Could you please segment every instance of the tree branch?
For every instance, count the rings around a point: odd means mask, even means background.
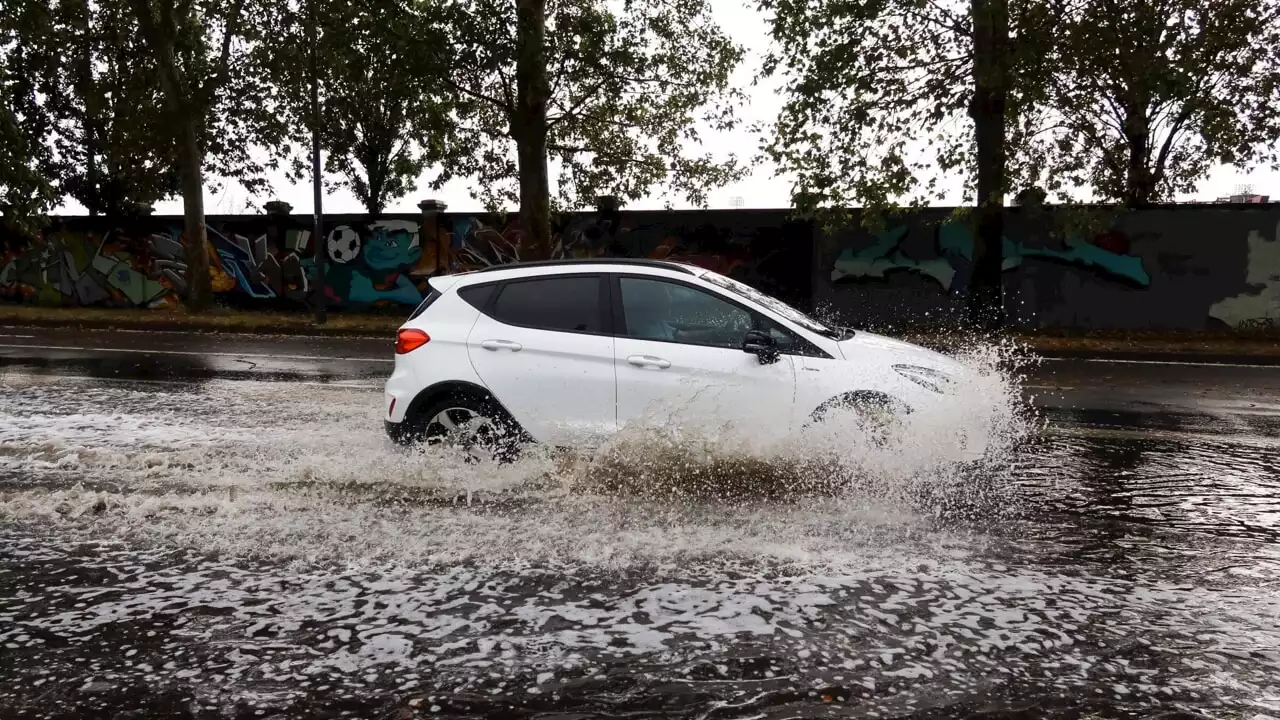
[[[166,35],[163,28],[177,28],[172,23],[172,3],[161,0],[161,16],[158,21],[152,10],[150,0],[133,0],[134,13],[142,30],[143,34],[157,61],[162,89],[171,110],[181,115],[188,100],[187,89],[177,69],[173,49],[173,35]]]
[[[1188,104],[1175,120],[1172,125],[1157,157],[1156,165],[1152,170],[1153,180],[1158,182],[1164,173],[1165,164],[1172,149],[1176,138],[1185,123],[1189,121],[1194,112],[1193,106]]]
[[[553,127],[562,121],[574,115],[584,107],[588,101],[595,97],[603,87],[610,79],[611,79],[607,74],[579,98],[577,102],[556,117],[548,120],[548,128]]]
[[[216,93],[226,83],[229,72],[231,46],[239,25],[244,4],[244,0],[235,0],[227,11],[220,55],[213,83],[207,90],[208,94]]]
[[[449,87],[473,99],[485,102],[503,111],[509,115],[512,109],[512,106],[496,98],[474,90],[456,82],[450,77],[446,75],[441,78]]]

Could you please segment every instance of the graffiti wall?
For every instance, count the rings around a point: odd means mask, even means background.
[[[1280,205],[1166,207],[1111,216],[1088,232],[1064,232],[1062,222],[1012,209],[1008,212],[1003,247],[1007,309],[1014,324],[1033,327],[1194,329],[1280,325]],[[677,258],[728,274],[796,305],[862,327],[900,327],[952,323],[963,310],[975,243],[967,222],[948,221],[950,209],[918,213],[873,234],[855,224],[830,235],[784,211],[591,212],[563,216],[553,230],[556,257]],[[109,224],[98,218],[59,218],[38,238],[4,238],[0,248],[0,301],[35,304],[152,308],[176,305],[184,289],[185,259],[180,217],[152,217],[125,224]],[[320,248],[327,258],[323,291],[330,307],[360,311],[385,309],[397,313],[420,302],[430,277],[527,259],[516,216],[428,213],[368,219],[351,216],[327,216]],[[215,293],[223,306],[303,310],[316,299],[315,243],[307,216],[218,216],[208,218],[209,254]]]
[[[796,304],[808,306],[812,298],[811,284],[813,237],[812,223],[789,220],[787,211],[703,211],[681,212],[642,211],[582,214],[566,217],[556,229],[553,256],[560,258],[614,257],[678,260],[711,269],[763,289]],[[439,231],[448,245],[448,268],[451,273],[522,260],[522,242],[515,214],[501,219],[456,215],[446,217]]]
[[[1107,216],[1097,230],[1072,232],[1062,229],[1070,224],[1045,216],[1029,216],[1015,208],[1008,211],[1003,249],[1006,308],[1012,323],[1024,327],[1122,329],[1197,329],[1280,325],[1280,207],[1274,206],[1190,206],[1162,208]],[[972,229],[964,222],[949,222],[946,209],[887,224],[882,232],[872,233],[856,229],[818,237],[819,250],[813,290],[818,307],[849,324],[882,327],[944,325],[954,322],[963,311],[973,252]]]
[[[41,237],[7,241],[0,251],[0,300],[54,306],[166,307],[176,305],[184,289],[185,263],[181,217],[154,217],[119,226],[88,218],[58,219]],[[555,229],[556,257],[594,257],[677,258],[728,274],[804,305],[810,300],[812,228],[808,223],[789,221],[785,212],[616,212],[575,214],[562,218]],[[327,258],[323,290],[330,307],[355,310],[411,308],[421,300],[431,276],[527,259],[516,216],[443,214],[428,219],[420,215],[388,216],[375,221],[345,216],[327,217],[321,250]],[[315,246],[307,217],[236,216],[208,218],[209,254],[215,295],[224,306],[303,309],[316,298]]]

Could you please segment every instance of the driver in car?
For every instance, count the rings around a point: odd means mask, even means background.
[[[659,282],[639,282],[627,288],[627,297],[623,306],[627,308],[626,319],[629,334],[638,339],[665,341],[674,341],[677,330],[667,321],[671,314],[672,303],[665,287]]]

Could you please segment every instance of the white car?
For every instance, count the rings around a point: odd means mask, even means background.
[[[707,423],[709,407],[716,423],[756,424],[771,434],[782,435],[821,418],[834,407],[906,414],[937,401],[965,368],[948,356],[886,337],[826,325],[738,281],[695,266],[666,261],[603,259],[519,263],[430,279],[430,293],[398,331],[394,371],[385,386],[385,421],[388,434],[399,443],[450,442],[511,455],[529,441],[560,447],[594,446],[631,423]]]

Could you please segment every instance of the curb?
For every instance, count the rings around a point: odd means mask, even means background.
[[[1280,355],[1215,353],[1207,352],[1187,352],[1101,351],[1068,350],[1040,351],[1032,349],[1032,353],[1037,357],[1046,360],[1068,360],[1106,362],[1194,365],[1239,365],[1274,367],[1280,368]]]
[[[60,321],[40,319],[0,318],[0,330],[41,328],[46,329],[69,328],[83,330],[110,330],[170,332],[252,336],[321,336],[339,338],[384,339],[394,334],[395,328],[389,326],[385,334],[370,329],[338,328],[319,326],[275,325],[270,324],[228,327],[215,324],[205,324],[185,322],[154,322],[136,323],[105,321]]]

